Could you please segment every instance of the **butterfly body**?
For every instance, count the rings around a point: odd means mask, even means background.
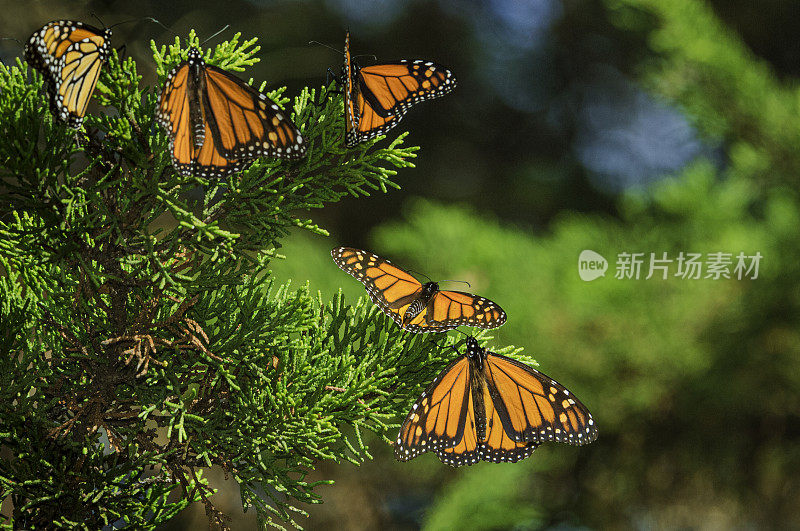
[[[205,91],[205,79],[201,72],[204,64],[196,49],[190,49],[188,58],[189,70],[189,74],[187,77],[187,95],[189,106],[191,125],[191,129],[194,133],[194,148],[198,150],[201,148],[205,140],[205,134],[203,105],[200,99],[200,95]]]
[[[159,99],[158,120],[167,131],[170,138],[170,150],[174,167],[182,174],[209,177],[223,177],[242,168],[245,164],[261,156],[295,159],[302,157],[306,151],[305,140],[292,122],[272,100],[229,72],[206,63],[198,49],[190,48],[186,59],[169,73]]]
[[[400,307],[405,306],[407,310],[403,313],[402,326],[407,327],[420,313],[426,310],[439,290],[438,284],[434,282],[429,282],[422,285],[420,291],[408,296],[412,298],[410,304],[405,305],[403,300],[397,301],[392,306]]]
[[[408,272],[396,266],[389,261],[369,252],[349,247],[339,247],[331,251],[333,259],[340,268],[361,282],[366,288],[371,300],[387,315],[403,328],[414,333],[441,332],[461,326],[474,326],[482,328],[497,328],[506,322],[506,314],[497,304],[483,297],[459,291],[440,290],[436,282],[421,283]]]
[[[47,89],[51,113],[72,128],[79,128],[84,118],[89,101],[98,81],[101,69],[108,56],[111,29],[102,30],[80,22],[64,20],[50,22],[32,34],[25,47],[24,55],[27,62],[43,75]]]
[[[422,101],[439,97],[449,93],[456,85],[456,81],[450,70],[443,66],[430,61],[420,60],[402,60],[364,67],[360,67],[353,59],[350,53],[348,32],[345,43],[345,59],[343,69],[346,123],[345,144],[350,147],[385,133],[396,126],[410,107]]]
[[[597,431],[591,415],[583,404],[562,385],[525,364],[482,348],[474,338],[468,336],[465,353],[442,371],[416,401],[401,427],[395,445],[395,458],[405,461],[427,451],[434,451],[442,462],[453,466],[470,465],[482,460],[494,462],[515,462],[528,457],[542,442],[553,441],[576,445],[586,444],[596,439]]]

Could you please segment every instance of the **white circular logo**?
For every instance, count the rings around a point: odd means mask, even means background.
[[[581,279],[588,282],[596,279],[604,275],[608,268],[608,262],[603,256],[591,250],[584,250],[579,254],[578,267],[578,272]]]

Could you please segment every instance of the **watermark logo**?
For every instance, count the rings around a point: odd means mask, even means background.
[[[578,266],[578,270],[580,278],[585,281],[592,281],[604,275],[608,268],[608,261],[601,255],[591,250],[584,250],[579,254]]]
[[[664,280],[671,277],[687,280],[709,279],[713,280],[726,279],[758,279],[762,256],[759,251],[753,254],[720,252],[704,253],[681,252],[670,256],[667,252],[656,253],[632,252],[617,253],[613,277],[618,280],[648,280],[654,277]],[[603,256],[591,250],[583,250],[579,256],[579,275],[582,280],[591,281],[605,275],[609,265]]]

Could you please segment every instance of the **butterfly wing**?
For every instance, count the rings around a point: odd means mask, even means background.
[[[382,117],[397,115],[399,120],[411,106],[423,101],[440,97],[452,91],[457,84],[450,70],[443,66],[429,61],[419,60],[401,60],[393,62],[363,67],[358,70],[359,90],[374,111]]]
[[[547,441],[553,441],[576,445],[582,445],[594,441],[597,436],[597,430],[592,417],[587,408],[565,387],[542,373],[520,362],[504,356],[487,351],[483,373],[493,406],[504,430],[513,441],[540,443]]]
[[[422,284],[410,274],[387,260],[366,251],[348,247],[340,247],[332,249],[331,254],[336,264],[343,270],[361,282],[365,287],[371,299],[381,310],[395,321],[398,325],[402,326],[402,321],[406,308],[419,297],[422,289]]]
[[[345,142],[346,147],[351,148],[360,143],[384,134],[396,125],[400,118],[396,116],[383,117],[376,113],[373,108],[369,105],[360,92],[356,92],[347,103],[348,108],[353,114],[348,116],[346,135]]]
[[[461,356],[446,367],[433,381],[413,405],[401,427],[395,445],[394,455],[398,460],[407,461],[426,451],[435,451],[442,461],[457,466],[472,461],[478,446],[477,431],[470,381],[470,370],[469,361],[465,356]]]
[[[157,116],[160,123],[166,130],[170,139],[170,151],[174,167],[183,175],[197,174],[203,177],[223,177],[240,169],[243,165],[237,160],[229,160],[220,153],[214,141],[204,141],[212,138],[213,133],[209,122],[201,119],[199,126],[195,131],[193,113],[197,116],[201,103],[196,92],[189,63],[183,62],[170,72],[160,95]]]
[[[395,125],[396,120],[395,116],[382,116],[376,113],[364,98],[361,92],[361,86],[357,79],[357,68],[352,60],[349,48],[349,31],[346,35],[345,46],[344,80],[345,118],[346,123],[345,140],[346,147],[351,148],[359,143],[383,134]]]
[[[299,131],[282,109],[265,95],[256,90],[234,75],[211,65],[206,65],[204,70],[205,78],[204,106],[207,111],[206,116],[218,151],[227,158],[247,160],[263,156],[291,159],[299,159],[306,154],[306,145]]]
[[[483,458],[483,444],[479,441],[478,424],[478,420],[476,416],[475,403],[473,397],[473,390],[470,385],[466,399],[467,408],[466,413],[466,418],[464,422],[464,431],[461,438],[452,446],[439,445],[435,450],[440,461],[451,466],[455,467],[474,464]]]
[[[347,147],[352,147],[358,140],[354,140],[355,130],[357,130],[359,121],[360,113],[356,112],[356,99],[357,95],[354,91],[353,76],[353,65],[349,47],[349,32],[347,32],[345,41],[343,73],[344,88],[345,124],[346,128],[345,141]]]
[[[450,291],[438,291],[430,301],[426,309],[404,327],[408,330],[414,332],[441,332],[461,326],[473,326],[487,329],[499,327],[506,322],[506,313],[495,303],[486,298],[464,292]]]
[[[516,462],[531,455],[539,444],[535,442],[523,441],[517,441],[507,432],[501,420],[499,411],[495,406],[489,388],[484,381],[480,381],[480,390],[483,399],[479,401],[478,407],[483,407],[483,413],[478,417],[484,419],[480,431],[483,435],[479,441],[478,456],[483,460],[493,462]]]
[[[25,59],[36,69],[41,72],[45,79],[52,113],[71,127],[79,128],[83,120],[89,101],[98,81],[101,68],[108,56],[111,31],[98,29],[80,22],[61,20],[48,23],[30,37],[25,48]]]

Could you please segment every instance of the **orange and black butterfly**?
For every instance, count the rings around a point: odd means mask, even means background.
[[[51,112],[56,117],[75,129],[81,126],[91,97],[98,81],[101,69],[108,56],[111,29],[102,30],[80,22],[60,20],[50,22],[34,33],[27,42],[24,53],[26,61],[43,75],[47,88]]]
[[[340,268],[364,284],[371,299],[379,308],[405,330],[417,333],[446,331],[463,325],[489,329],[498,327],[506,322],[506,314],[497,304],[483,297],[459,291],[441,291],[436,281],[423,284],[409,273],[377,255],[354,248],[338,247],[331,251],[332,258]]]
[[[520,362],[482,348],[474,337],[466,339],[466,353],[454,361],[439,374],[414,404],[401,427],[395,445],[395,456],[398,460],[407,461],[426,451],[434,451],[441,461],[452,466],[471,465],[481,460],[496,462],[516,462],[529,456],[539,444],[550,441],[579,445],[590,443],[596,439],[597,431],[593,418],[585,406],[566,388],[551,378]]]
[[[191,48],[188,52],[188,58],[170,72],[160,96],[157,117],[170,136],[170,149],[174,166],[183,175],[198,175],[204,177],[223,177],[242,168],[245,164],[258,157],[265,156],[289,159],[299,159],[306,153],[306,145],[303,137],[284,111],[270,99],[237,77],[221,69],[205,63],[199,49]]]
[[[345,145],[352,148],[359,143],[383,134],[397,125],[409,108],[418,102],[439,97],[449,93],[456,85],[456,81],[450,70],[443,66],[429,61],[419,60],[410,61],[402,60],[359,68],[349,53],[349,31],[346,36],[344,55],[345,59],[343,72],[346,125]]]

